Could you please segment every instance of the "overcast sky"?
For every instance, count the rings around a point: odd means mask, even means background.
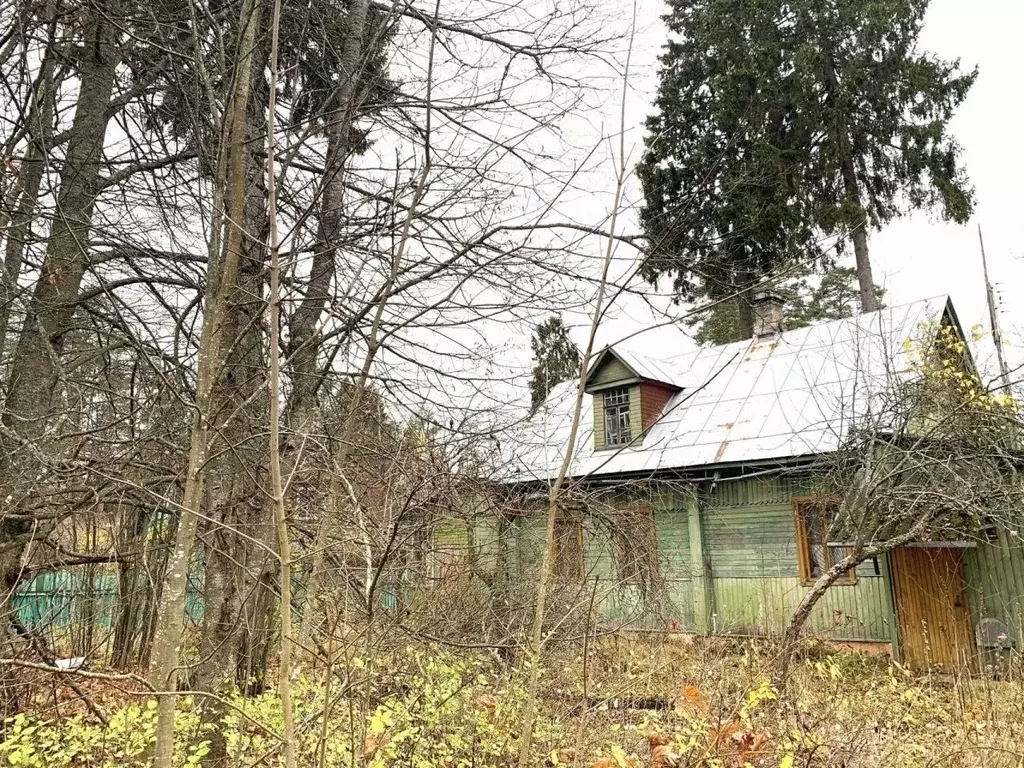
[[[982,225],[991,273],[1000,295],[1001,322],[1008,336],[1024,339],[1024,304],[1015,298],[1014,288],[1024,282],[1024,195],[1021,191],[1024,163],[1019,137],[1024,119],[1024,70],[1021,35],[1024,24],[1024,3],[1019,0],[933,0],[921,41],[923,48],[947,58],[960,58],[965,69],[978,65],[980,76],[952,123],[952,132],[963,146],[965,163],[978,195],[975,218],[967,226],[948,225],[925,213],[906,218],[871,236],[870,247],[876,281],[885,286],[889,305],[950,293],[965,326],[986,320],[985,296],[976,226]],[[638,157],[644,117],[650,112],[657,81],[657,56],[666,34],[658,19],[666,8],[660,0],[638,0],[638,36],[633,57],[632,91],[627,102],[627,145],[632,147],[632,161]],[[641,301],[625,300],[598,337],[603,345],[649,326],[654,319]],[[654,354],[689,343],[677,330],[663,329],[644,333],[631,343]],[[617,97],[607,100],[605,130],[618,123]],[[621,1],[625,17],[632,13],[632,1]],[[635,230],[635,216],[630,212],[624,228]],[[637,202],[639,193],[635,182],[630,195]],[[610,206],[610,191],[601,193]]]

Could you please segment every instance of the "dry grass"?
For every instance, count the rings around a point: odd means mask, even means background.
[[[1021,768],[1024,758],[1024,680],[1012,664],[996,679],[991,675],[914,675],[888,659],[807,646],[794,668],[790,700],[780,702],[767,682],[775,654],[769,641],[672,639],[622,635],[593,641],[586,661],[576,647],[554,647],[545,659],[535,765],[611,768],[743,768],[749,766],[836,768],[891,766],[898,768]],[[492,655],[453,654],[435,647],[367,655],[346,693],[331,704],[328,729],[321,728],[323,676],[315,669],[297,685],[304,754],[309,765],[323,755],[324,765],[419,768],[499,768],[516,765],[519,714],[525,694],[519,673],[503,669]],[[259,727],[237,718],[227,726],[243,733],[234,749],[232,766],[276,765],[279,704],[271,693],[257,700],[236,700]],[[65,689],[51,690],[36,701],[35,722],[48,723],[33,739],[94,741],[104,749],[121,737],[105,731],[98,739],[86,732],[89,714]],[[90,679],[83,689],[111,714],[143,699],[139,693]],[[203,733],[191,708],[182,706],[182,760],[201,743]],[[116,765],[145,765],[145,755],[122,750]],[[59,750],[22,765],[51,765]],[[94,762],[71,762],[66,765],[112,765],[101,751]],[[67,725],[69,713],[84,716],[74,727]]]
[[[587,662],[587,680],[584,686],[582,659],[564,651],[551,658],[547,706],[554,717],[585,719],[578,747],[585,760],[598,763],[617,744],[640,765],[651,762],[650,734],[667,736],[680,766],[788,765],[854,768],[858,766],[931,766],[1018,768],[1024,761],[1024,679],[1012,665],[997,680],[991,675],[914,674],[887,659],[861,654],[831,652],[820,646],[808,645],[794,669],[789,698],[779,702],[766,687],[774,658],[774,646],[770,641],[713,640],[684,643],[639,636],[622,636],[598,642]],[[585,687],[588,705],[581,704]]]

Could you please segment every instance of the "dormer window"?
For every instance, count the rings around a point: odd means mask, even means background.
[[[610,446],[628,445],[632,441],[629,387],[622,387],[607,390],[603,393],[604,399],[605,423],[605,445]]]
[[[642,449],[642,442],[647,432],[659,420],[672,396],[682,388],[668,381],[671,374],[661,370],[659,366],[636,355],[625,355],[606,347],[594,360],[587,377],[585,392],[593,396],[593,446],[595,450],[631,448]]]

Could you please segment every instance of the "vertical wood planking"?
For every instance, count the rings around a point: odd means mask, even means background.
[[[973,661],[974,649],[963,570],[964,549],[899,547],[891,552],[891,559],[903,654],[907,663],[915,668],[927,668],[936,665],[949,669],[961,666],[966,661]]]
[[[691,495],[686,502],[688,535],[690,548],[689,557],[690,566],[694,629],[698,634],[708,634],[710,630],[710,616],[713,611],[713,595],[710,588],[711,575],[707,566],[707,558],[704,543],[701,506],[696,495]]]
[[[1024,548],[1020,539],[1013,536],[1004,526],[999,527],[994,541],[980,543],[978,547],[968,551],[965,557],[965,574],[967,582],[972,621],[975,626],[982,618],[994,618],[1004,623],[1018,647],[1024,640]]]

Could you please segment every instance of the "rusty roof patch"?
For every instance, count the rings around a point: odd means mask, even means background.
[[[713,463],[716,463],[720,461],[724,455],[727,449],[729,444],[729,440],[723,440],[719,446],[714,458]]]

